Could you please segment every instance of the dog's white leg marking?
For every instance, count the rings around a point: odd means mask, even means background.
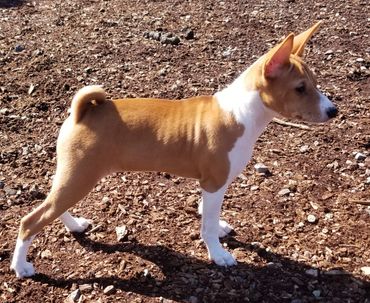
[[[28,250],[34,237],[33,235],[30,239],[26,240],[22,240],[19,238],[17,238],[16,245],[10,268],[14,270],[18,278],[21,278],[33,276],[35,272],[34,268],[32,264],[33,263],[27,262],[26,258]]]
[[[225,221],[223,220],[219,220],[219,234],[218,234],[220,238],[224,237],[230,233],[233,229],[233,227]]]
[[[201,233],[202,238],[207,246],[209,259],[214,261],[217,265],[224,266],[228,266],[235,265],[236,261],[232,254],[231,254],[222,247],[219,241],[219,231],[220,227],[219,223],[220,219],[221,208],[226,186],[225,186],[214,193],[210,193],[204,190],[202,191],[203,207],[203,211]]]
[[[218,231],[219,238],[225,237],[228,234],[233,230],[233,227],[225,221],[223,220],[219,220],[219,233]],[[198,211],[199,215],[202,215],[203,213],[203,199],[201,199],[199,204],[198,207]]]
[[[74,217],[67,211],[66,210],[59,218],[63,223],[68,231],[71,232],[78,232],[78,233],[82,232],[86,230],[90,224],[90,222],[86,219],[82,217],[76,218],[78,217]]]

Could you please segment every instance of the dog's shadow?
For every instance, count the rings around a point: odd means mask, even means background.
[[[157,265],[163,273],[164,278],[160,280],[148,275],[142,275],[127,279],[116,276],[94,277],[59,279],[43,274],[37,274],[33,279],[55,287],[70,288],[74,284],[98,284],[101,289],[111,285],[125,292],[132,292],[151,297],[161,297],[166,299],[187,302],[195,301],[200,302],[291,302],[296,299],[300,302],[313,302],[317,300],[324,302],[341,302],[345,299],[349,302],[364,302],[370,296],[370,283],[354,277],[348,273],[337,271],[332,273],[318,270],[310,266],[267,251],[249,244],[243,243],[230,236],[225,241],[230,248],[243,250],[247,253],[255,252],[263,260],[265,265],[259,266],[252,264],[240,263],[236,266],[227,268],[220,267],[205,261],[179,253],[165,246],[157,245],[152,246],[134,243],[103,244],[92,240],[82,235],[74,235],[77,241],[89,251],[102,251],[107,254],[125,252],[136,255]]]
[[[24,0],[0,0],[0,8],[8,9],[9,8],[22,6],[25,2]]]

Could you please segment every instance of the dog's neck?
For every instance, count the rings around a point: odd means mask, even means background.
[[[249,140],[253,140],[252,144],[255,142],[272,119],[278,114],[264,105],[260,96],[258,90],[249,90],[245,80],[248,70],[247,70],[238,77],[235,81],[225,88],[214,95],[216,97],[222,109],[233,114],[237,122],[241,123],[246,127],[246,131]]]

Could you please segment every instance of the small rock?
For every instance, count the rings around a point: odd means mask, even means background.
[[[110,295],[114,293],[115,292],[115,288],[114,285],[110,285],[106,287],[105,287],[103,291],[104,294],[106,295]]]
[[[269,171],[269,169],[262,163],[258,163],[253,167],[256,169],[257,173],[263,174],[267,174]]]
[[[340,166],[339,165],[338,161],[335,160],[334,162],[327,164],[327,167],[330,168],[336,169]]]
[[[284,196],[289,195],[291,191],[289,190],[291,189],[285,188],[284,188],[278,192],[279,197],[280,196]]]
[[[21,52],[25,49],[24,46],[20,45],[16,45],[14,49],[16,53],[17,52]]]
[[[359,152],[355,154],[355,159],[358,161],[362,161],[366,159],[366,155],[365,155],[362,153]]]
[[[311,201],[309,202],[311,206],[314,210],[316,210],[320,207],[319,206],[318,204]]]
[[[250,190],[251,188],[251,191],[256,191],[260,188],[258,187],[260,186],[255,185],[251,186]]]
[[[81,284],[83,285],[79,285],[79,288],[81,292],[86,291],[94,290],[93,289],[93,288],[92,284]]]
[[[196,208],[198,207],[199,197],[194,195],[189,196],[186,200],[186,204],[191,207]]]
[[[311,293],[313,294],[315,298],[319,298],[321,294],[321,291],[319,290],[315,290]]]
[[[32,93],[33,93],[35,89],[35,84],[34,86],[31,82],[29,89],[28,90],[28,95],[32,95]]]
[[[326,192],[328,193],[324,193],[321,198],[322,200],[326,200],[329,199],[335,195],[331,192]]]
[[[119,270],[122,271],[126,268],[127,264],[128,263],[124,260],[122,260],[119,265]]]
[[[0,114],[6,114],[10,112],[11,111],[7,108],[3,108],[1,109],[0,110]]]
[[[295,192],[297,191],[298,183],[296,180],[291,180],[291,178],[288,182],[288,187],[291,192]]]
[[[190,40],[195,38],[195,35],[193,30],[191,29],[187,29],[185,32],[184,37],[185,39]]]
[[[241,174],[237,177],[240,178],[242,180],[248,180],[248,178],[243,174]]]
[[[50,250],[45,250],[41,252],[41,258],[46,259],[48,259],[52,257],[52,254]]]
[[[362,274],[367,275],[365,276],[370,276],[370,266],[363,266],[365,267],[361,267],[361,270]]]
[[[34,56],[39,56],[43,54],[45,52],[43,50],[37,49],[31,54]]]
[[[88,67],[84,69],[85,73],[90,74],[93,70],[93,68],[89,66],[90,67]]]
[[[161,76],[163,76],[167,74],[167,68],[163,68],[157,73]]]
[[[24,146],[26,147],[22,147],[22,155],[28,155],[29,154],[29,150],[28,146]]]
[[[161,43],[164,44],[178,45],[180,42],[180,38],[177,36],[171,33],[166,33],[168,34],[162,34],[160,40]]]
[[[36,152],[41,152],[43,148],[41,145],[35,144],[34,147]]]
[[[108,203],[110,201],[109,197],[105,196],[102,198],[102,203]]]
[[[6,184],[2,181],[0,181],[0,189],[3,189],[5,185]]]
[[[124,240],[128,234],[128,231],[126,226],[118,226],[120,227],[116,227],[116,231],[117,239],[119,242]]]
[[[151,31],[149,32],[145,32],[143,36],[146,38],[158,41],[160,41],[161,36],[161,32],[157,31]]]
[[[294,299],[290,302],[293,303],[302,303],[304,302],[300,299]]]
[[[317,220],[316,216],[312,214],[311,214],[307,216],[307,221],[311,223],[315,223]]]
[[[189,303],[198,303],[198,298],[194,296],[190,296],[188,300]]]
[[[67,299],[68,300],[70,301],[68,302],[77,302],[81,295],[81,293],[79,289],[77,289],[75,290],[69,294],[69,295]]]
[[[190,239],[192,240],[196,240],[199,239],[199,233],[195,232],[192,232],[190,235]]]
[[[232,55],[233,49],[229,46],[226,50],[222,52],[222,56],[224,57],[228,57]]]
[[[4,188],[5,193],[9,196],[12,196],[17,194],[17,190],[7,187]]]
[[[357,57],[356,62],[360,62],[361,63],[365,61],[364,59],[360,57],[361,58],[358,58]]]
[[[316,269],[311,269],[313,268],[306,270],[305,273],[310,276],[314,277],[318,277],[319,271]]]
[[[309,151],[309,146],[308,145],[304,145],[300,147],[300,151],[301,153],[305,153],[305,152]]]

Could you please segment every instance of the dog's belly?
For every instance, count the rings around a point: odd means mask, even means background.
[[[154,171],[165,172],[179,176],[196,179],[201,179],[201,174],[199,164],[199,160],[189,153],[179,148],[175,148],[171,147],[166,150],[166,147],[158,146],[150,148],[134,148],[135,144],[132,146],[123,146],[121,150],[119,158],[120,158],[117,168],[117,170],[124,171]]]

